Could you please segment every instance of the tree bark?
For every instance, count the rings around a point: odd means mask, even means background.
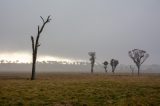
[[[35,78],[35,73],[36,65],[35,67],[36,63],[36,60],[35,60],[33,55],[33,59],[32,68],[32,73],[31,80],[34,80]]]
[[[93,65],[91,65],[91,73],[93,73]]]
[[[32,46],[32,53],[33,51],[32,56],[32,71],[31,80],[35,80],[35,75],[36,71],[35,73],[36,69],[36,65],[37,55],[38,47],[40,46],[39,41],[40,34],[41,34],[43,30],[45,25],[46,25],[46,23],[50,22],[51,18],[50,20],[50,16],[49,15],[46,21],[41,17],[41,18],[43,22],[43,24],[40,28],[38,25],[38,33],[37,31],[36,43],[34,38],[35,37],[31,36]]]
[[[36,62],[34,57],[35,55],[35,46],[34,42],[35,44],[33,36],[31,36],[32,46],[32,53],[33,51],[32,56],[32,63],[33,61],[32,66],[32,71],[31,80],[34,80],[35,78],[35,62]]]
[[[140,66],[136,67],[138,68],[138,77],[140,74]]]

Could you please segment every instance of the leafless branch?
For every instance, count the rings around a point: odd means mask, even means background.
[[[42,19],[43,23],[45,22],[42,16],[39,17]]]

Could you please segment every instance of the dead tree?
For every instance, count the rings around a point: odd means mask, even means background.
[[[110,64],[112,68],[112,71],[113,75],[116,68],[119,63],[118,60],[112,59],[111,58]]]
[[[95,62],[95,54],[97,53],[93,52],[89,52],[88,55],[92,57],[90,58],[91,66],[91,73],[93,73],[93,70]]]
[[[128,52],[129,56],[133,61],[136,65],[138,69],[138,76],[140,73],[140,71],[139,73],[141,65],[143,64],[145,60],[149,57],[149,54],[146,53],[146,51],[137,49],[134,49]]]
[[[107,69],[108,62],[106,61],[103,63],[106,74],[108,70]]]
[[[32,59],[32,71],[31,80],[34,80],[35,79],[35,75],[36,65],[37,55],[38,47],[40,46],[39,39],[40,36],[46,24],[50,22],[51,20],[49,15],[45,21],[40,15],[40,19],[41,18],[43,23],[42,26],[38,26],[38,30],[36,38],[35,39],[32,35],[31,37],[32,45],[32,50],[33,54]]]

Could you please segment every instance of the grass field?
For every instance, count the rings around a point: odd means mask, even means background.
[[[6,106],[11,105],[20,106],[160,106],[160,75],[145,75],[141,76],[121,75],[114,75],[96,74],[90,75],[92,74],[68,74],[48,73],[42,74],[42,73],[37,75],[37,79],[34,81],[29,81],[29,75],[22,74],[9,75],[11,76],[3,75],[0,76],[0,106]]]

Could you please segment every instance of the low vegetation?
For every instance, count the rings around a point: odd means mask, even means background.
[[[94,74],[68,74],[62,73],[64,74],[50,73],[44,73],[42,74],[37,74],[37,80],[31,81],[28,74],[19,75],[9,76],[10,77],[0,75],[0,106],[6,106],[10,105],[21,106],[41,106],[45,105],[52,106],[109,106],[160,106],[160,75],[145,75],[141,76],[121,75],[116,75]]]

